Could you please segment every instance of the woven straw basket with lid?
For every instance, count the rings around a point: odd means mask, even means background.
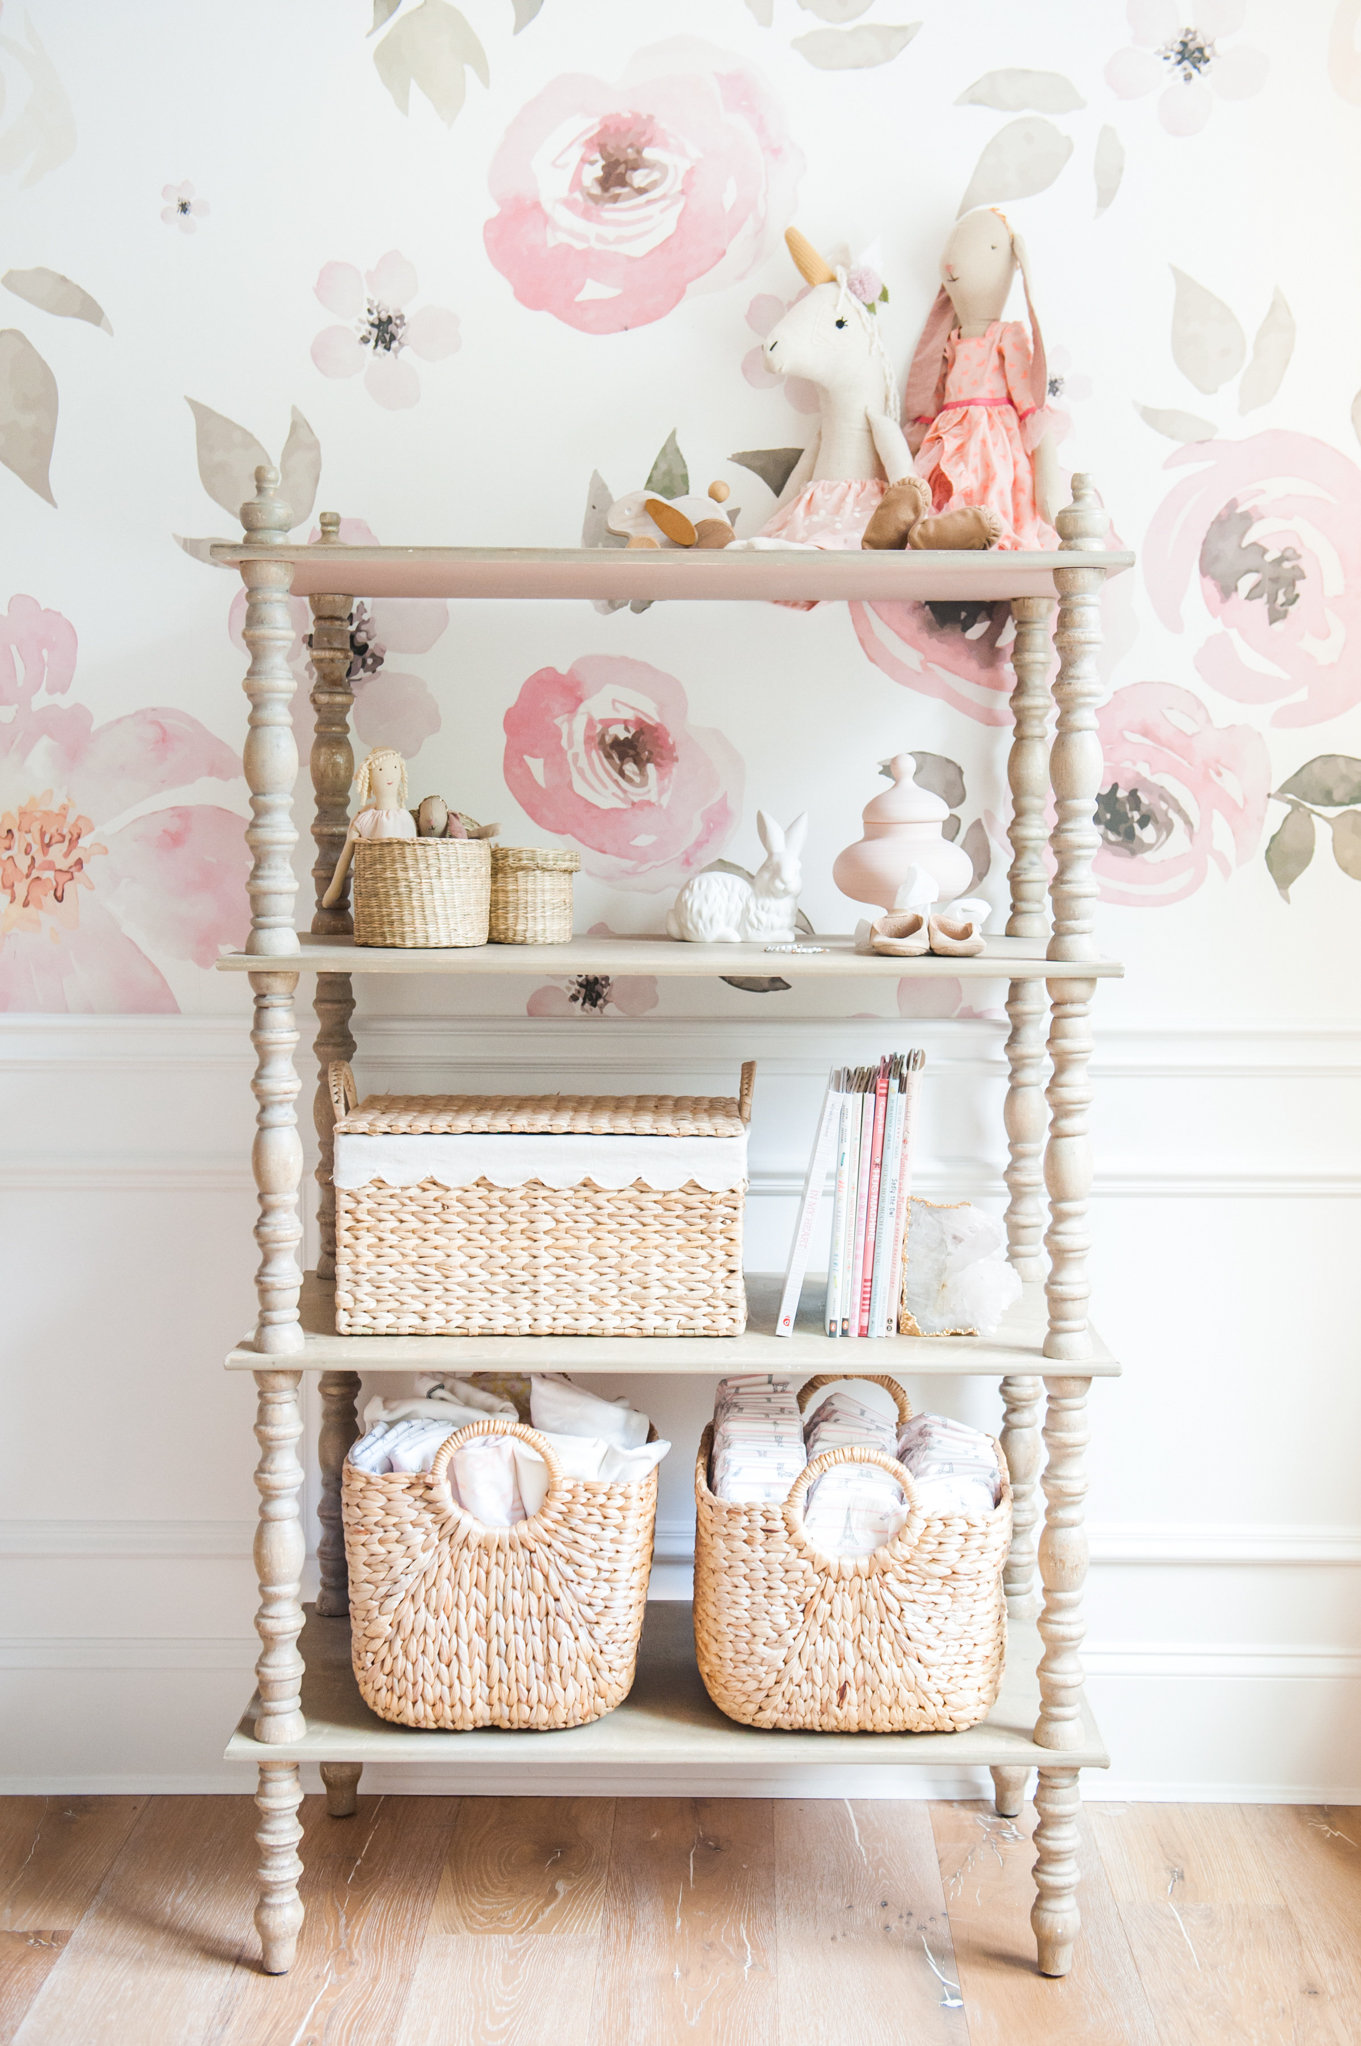
[[[492,856],[485,840],[418,838],[358,840],[355,845],[353,895],[354,944],[412,948],[481,946],[488,942]]]
[[[657,1472],[632,1485],[566,1477],[545,1438],[525,1425],[491,1417],[458,1430],[440,1447],[429,1472],[373,1474],[344,1463],[342,1509],[349,1578],[353,1669],[362,1698],[380,1717],[415,1728],[453,1730],[487,1727],[548,1730],[584,1725],[618,1706],[632,1685],[645,1606],[656,1508]],[[538,1513],[509,1527],[486,1527],[453,1502],[446,1469],[456,1448],[477,1436],[499,1433],[519,1437],[538,1451],[548,1467],[548,1490]]]
[[[1001,1497],[991,1513],[965,1516],[922,1511],[908,1470],[879,1451],[841,1448],[817,1456],[800,1473],[783,1504],[747,1505],[720,1501],[708,1487],[712,1424],[701,1439],[695,1472],[697,1512],[694,1614],[697,1659],[708,1694],[726,1715],[742,1724],[787,1730],[905,1732],[961,1731],[982,1721],[996,1699],[1004,1661],[1006,1616],[1001,1575],[1011,1541],[1011,1491],[1000,1449]],[[803,1531],[803,1503],[810,1486],[827,1470],[854,1462],[886,1470],[901,1484],[910,1512],[895,1538],[866,1556],[829,1557],[812,1548]],[[845,1377],[864,1377],[892,1392],[901,1424],[913,1410],[896,1380],[867,1374],[833,1373],[812,1377],[798,1395],[801,1410],[820,1387]]]
[[[567,943],[573,935],[573,877],[580,867],[580,854],[568,849],[493,847],[491,854],[490,942],[512,944]]]

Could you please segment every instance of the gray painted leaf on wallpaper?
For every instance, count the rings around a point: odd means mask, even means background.
[[[799,447],[783,447],[770,449],[740,451],[729,455],[729,460],[755,474],[778,499],[791,473],[806,450]]]
[[[1361,880],[1361,813],[1348,809],[1332,820],[1332,841],[1335,860],[1344,873],[1352,878]]]
[[[814,14],[825,21],[836,24],[843,24],[857,19],[866,12],[874,0],[797,0],[803,10]]]
[[[87,321],[112,335],[112,326],[101,306],[92,296],[61,273],[42,266],[24,270],[12,269],[0,276],[0,284],[17,296],[39,308],[60,317],[72,317]]]
[[[817,68],[832,70],[872,68],[890,62],[911,42],[922,26],[921,22],[902,25],[864,24],[853,28],[816,30],[793,39],[792,47]]]
[[[1120,137],[1113,127],[1105,124],[1100,131],[1095,151],[1093,168],[1097,203],[1095,216],[1100,217],[1109,207],[1117,195],[1124,171],[1125,153]]]
[[[966,799],[965,781],[960,766],[948,757],[913,749],[915,765],[913,780],[915,784],[939,796],[951,810],[957,809]]]
[[[1067,78],[1055,72],[1017,68],[1006,68],[984,74],[956,100],[955,105],[977,105],[1009,112],[1031,110],[1043,113],[1065,113],[1083,108],[1086,102]]]
[[[226,568],[227,564],[218,562],[213,559],[211,552],[213,546],[221,544],[220,540],[211,536],[199,538],[183,536],[176,534],[172,536],[178,545],[187,555],[205,565],[217,568]]]
[[[1292,796],[1305,803],[1321,808],[1338,808],[1361,804],[1361,759],[1344,755],[1326,754],[1312,758],[1280,785],[1279,796]]]
[[[1134,400],[1134,408],[1145,423],[1159,433],[1180,443],[1185,443],[1211,439],[1217,434],[1217,428],[1213,423],[1198,416],[1173,408],[1163,409],[1146,407]]]
[[[307,519],[315,502],[322,462],[320,444],[312,428],[297,408],[292,407],[290,428],[280,458],[280,493],[292,512],[295,526]]]
[[[0,140],[0,173],[7,174],[24,167],[23,186],[28,187],[72,157],[76,144],[76,127],[71,103],[29,20],[25,19],[23,27],[24,42],[0,34],[0,51],[13,58],[28,76],[29,93]]]
[[[624,536],[610,533],[605,522],[610,506],[614,501],[614,493],[598,471],[593,471],[590,480],[582,527],[581,544],[584,548],[620,548],[628,545]],[[593,599],[593,607],[600,615],[609,615],[626,606],[623,599]]]
[[[272,462],[264,447],[244,428],[186,395],[195,422],[197,466],[202,484],[212,500],[236,519],[243,503],[255,494],[255,467]]]
[[[48,503],[56,505],[48,479],[58,415],[58,392],[55,378],[49,366],[22,332],[12,329],[0,331],[0,462]]]
[[[745,0],[748,9],[760,26],[769,28],[773,23],[774,0]]]
[[[517,35],[537,17],[543,5],[543,0],[514,0],[514,22],[513,33]]]
[[[1175,266],[1171,266],[1175,286],[1170,345],[1175,363],[1197,388],[1207,395],[1216,391],[1240,371],[1247,352],[1246,336],[1240,322],[1226,303]]]
[[[402,0],[374,0],[373,17],[371,26],[367,33],[369,37],[376,33],[386,23],[402,4]]]
[[[672,498],[687,494],[690,488],[688,467],[678,445],[677,432],[673,429],[653,463],[644,486],[647,491],[663,498]]]
[[[789,991],[791,984],[779,976],[767,978],[726,976],[719,976],[723,983],[739,991],[760,994]]]
[[[1297,329],[1292,314],[1280,290],[1276,288],[1266,315],[1254,338],[1252,354],[1239,386],[1239,412],[1244,414],[1261,406],[1275,396],[1293,354]]]
[[[1288,902],[1290,888],[1311,863],[1315,847],[1315,830],[1313,817],[1306,809],[1291,808],[1281,825],[1268,843],[1264,855],[1268,870],[1283,899]]]
[[[967,892],[972,894],[989,874],[992,858],[992,846],[982,819],[976,818],[970,824],[962,839],[961,848],[973,861],[973,871]]]
[[[446,126],[451,126],[462,108],[466,93],[466,70],[470,67],[485,86],[490,83],[486,53],[466,18],[446,0],[423,0],[412,12],[402,15],[373,51],[375,66],[401,114],[409,114],[410,91],[413,85],[424,95]]]
[[[961,215],[979,205],[992,205],[1035,195],[1051,186],[1066,164],[1074,147],[1072,140],[1046,120],[1036,115],[1027,115],[1007,124],[993,136],[981,153],[957,212]]]

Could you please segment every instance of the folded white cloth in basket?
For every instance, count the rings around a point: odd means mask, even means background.
[[[532,1424],[544,1433],[598,1437],[626,1451],[645,1445],[651,1424],[648,1417],[630,1406],[625,1399],[607,1400],[573,1383],[562,1374],[534,1374],[530,1381],[530,1415]]]
[[[987,1435],[946,1417],[926,1414],[913,1416],[899,1432],[898,1457],[913,1475],[920,1504],[929,1512],[954,1514],[991,1513],[1001,1496],[1001,1480],[994,1446]]]
[[[804,1526],[806,1537],[823,1553],[841,1556],[867,1554],[894,1538],[908,1516],[904,1491],[889,1473],[871,1466],[846,1465],[827,1472],[814,1483],[805,1499]],[[839,1447],[871,1448],[896,1459],[895,1419],[842,1387],[827,1395],[809,1414],[804,1429],[809,1459]]]

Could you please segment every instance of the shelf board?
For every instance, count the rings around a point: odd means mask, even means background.
[[[1005,1675],[997,1702],[981,1726],[959,1733],[902,1735],[780,1732],[743,1727],[727,1719],[707,1698],[695,1663],[689,1603],[652,1600],[647,1610],[634,1689],[615,1711],[580,1729],[535,1733],[487,1729],[458,1733],[416,1731],[381,1720],[363,1704],[351,1669],[349,1619],[320,1619],[310,1607],[299,1645],[306,1665],[301,1694],[308,1730],[298,1742],[266,1745],[254,1739],[254,1700],[226,1747],[227,1760],[495,1765],[665,1768],[686,1765],[708,1769],[822,1765],[1108,1766],[1109,1757],[1084,1699],[1081,1747],[1059,1751],[1037,1747],[1032,1736],[1038,1705],[1037,1665],[1041,1644],[1033,1621],[1010,1621]]]
[[[347,595],[355,598],[709,600],[999,601],[1056,594],[1055,570],[1094,567],[1113,575],[1133,565],[1132,552],[1111,550],[941,552],[795,549],[736,553],[725,550],[349,546],[335,543],[252,545],[223,541],[212,547],[213,561],[231,569],[256,560],[291,565],[293,593],[300,595]]]
[[[307,1273],[299,1306],[305,1349],[285,1358],[265,1358],[245,1341],[227,1356],[227,1369],[347,1370],[361,1373],[472,1370],[608,1372],[637,1376],[779,1371],[800,1377],[831,1369],[928,1376],[1075,1375],[1113,1378],[1121,1367],[1094,1332],[1090,1359],[1060,1364],[1041,1355],[1048,1314],[1042,1284],[1029,1282],[992,1337],[893,1337],[864,1342],[828,1339],[817,1322],[825,1282],[810,1277],[794,1334],[780,1338],[774,1331],[782,1280],[779,1275],[747,1274],[749,1328],[734,1337],[347,1336],[333,1333],[333,1285]]]
[[[575,936],[567,944],[499,945],[459,948],[397,948],[356,946],[351,939],[324,938],[302,933],[297,954],[260,955],[228,950],[217,959],[217,969],[232,972],[395,973],[574,977],[585,974],[654,976],[660,978],[782,978],[786,980],[941,978],[976,980],[1043,980],[1120,978],[1124,967],[1110,959],[1047,961],[1042,939],[999,936],[986,938],[984,953],[974,958],[924,957],[904,960],[856,952],[850,935],[817,936],[800,941],[827,947],[826,951],[795,954],[769,951],[760,944],[699,945],[672,940],[664,936]]]

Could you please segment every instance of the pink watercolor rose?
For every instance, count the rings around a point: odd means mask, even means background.
[[[1105,77],[1112,91],[1125,100],[1141,97],[1161,88],[1158,106],[1160,122],[1171,135],[1188,136],[1198,133],[1208,121],[1215,96],[1234,101],[1255,95],[1267,81],[1270,63],[1264,52],[1243,43],[1224,48],[1224,40],[1242,29],[1246,13],[1245,0],[1196,0],[1191,27],[1174,0],[1128,0],[1127,16],[1134,44],[1117,51],[1106,67]]]
[[[636,54],[616,85],[578,73],[559,77],[525,106],[511,124],[489,168],[489,186],[498,210],[483,230],[487,252],[522,304],[587,333],[611,334],[648,324],[670,313],[692,289],[713,289],[748,274],[764,254],[770,225],[782,230],[790,216],[802,159],[764,82],[734,57],[691,41],[671,41]]]
[[[723,734],[689,725],[687,697],[679,681],[643,661],[615,655],[583,656],[564,673],[548,667],[530,676],[505,718],[504,776],[513,796],[534,823],[581,845],[585,870],[616,883],[656,891],[678,884],[719,854],[740,813],[743,773],[740,759]]]
[[[1015,631],[1008,605],[971,602],[913,603],[856,603],[848,606],[855,635],[870,661],[901,686],[944,701],[986,726],[1011,723],[1010,694],[1015,677],[1008,657]]]
[[[384,409],[409,409],[420,400],[420,380],[410,356],[431,362],[445,359],[460,347],[460,324],[455,313],[439,305],[408,309],[419,288],[415,268],[399,251],[390,251],[366,274],[349,263],[331,262],[322,267],[313,290],[321,305],[347,323],[328,327],[317,335],[310,350],[315,366],[330,378],[346,378],[363,372],[366,391]]]
[[[354,602],[351,623],[351,660],[347,677],[354,695],[352,723],[356,737],[366,746],[391,745],[411,760],[442,724],[441,710],[426,682],[417,674],[390,668],[387,658],[393,654],[413,655],[428,652],[449,626],[449,607],[443,600],[387,598]],[[309,654],[312,616],[305,598],[289,600],[294,633],[288,658],[298,683],[293,702],[295,737],[304,755],[311,744],[312,717],[309,698],[312,676]],[[377,537],[365,521],[347,518],[340,520],[339,539],[346,545],[378,545]],[[245,656],[244,625],[247,599],[243,589],[235,593],[229,615],[229,635]],[[321,538],[319,526],[308,535],[313,543]]]
[[[1282,727],[1298,727],[1337,717],[1361,701],[1361,469],[1342,452],[1305,434],[1274,430],[1237,442],[1215,440],[1190,445],[1169,456],[1166,468],[1194,467],[1163,503],[1148,528],[1144,554],[1146,581],[1159,619],[1174,631],[1184,630],[1188,585],[1196,574],[1209,620],[1221,627],[1198,649],[1194,663],[1207,683],[1238,702],[1279,705],[1271,722]]]
[[[179,1004],[151,954],[211,966],[223,942],[241,943],[249,920],[245,887],[250,865],[242,815],[194,800],[147,809],[147,804],[208,779],[233,782],[241,773],[238,755],[187,713],[171,708],[141,709],[96,727],[85,704],[57,702],[74,677],[78,639],[69,620],[18,594],[0,621],[0,1012],[176,1012]]]
[[[1097,714],[1104,764],[1095,820],[1103,842],[1094,864],[1103,900],[1127,906],[1164,906],[1183,901],[1203,884],[1212,862],[1225,876],[1253,856],[1261,836],[1272,781],[1266,742],[1251,726],[1216,726],[1203,702],[1189,690],[1167,683],[1145,682],[1120,688]]]
[[[612,1011],[631,1018],[641,1017],[657,1007],[658,993],[656,978],[649,976],[583,975],[569,977],[565,982],[545,985],[535,990],[527,1000],[526,1014],[537,1017],[602,1017]]]

